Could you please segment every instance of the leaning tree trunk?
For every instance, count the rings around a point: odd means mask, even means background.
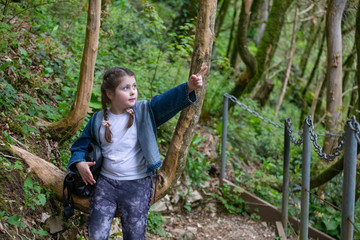
[[[341,122],[342,93],[342,39],[341,24],[344,8],[346,4],[346,0],[329,0],[329,1],[326,19],[327,54],[327,84],[326,107],[326,121],[325,125],[327,132],[337,132]],[[326,136],[324,140],[324,152],[329,153],[336,143],[336,139],[330,136]]]
[[[90,0],[89,3],[85,42],[82,60],[80,68],[80,74],[75,99],[70,110],[64,118],[54,123],[47,124],[46,131],[52,135],[52,139],[60,140],[62,141],[66,140],[75,134],[82,124],[85,117],[88,111],[93,85],[94,70],[98,46],[98,39],[100,26],[101,4],[101,0]]]
[[[194,135],[194,129],[199,119],[203,102],[205,96],[207,83],[207,74],[203,78],[203,87],[198,91],[197,95],[198,99],[196,103],[192,105],[188,108],[182,111],[179,119],[165,159],[159,173],[159,183],[156,196],[157,200],[164,196],[169,188],[173,185],[180,176],[184,169],[189,146],[190,145]],[[205,65],[210,66],[211,55],[214,37],[215,35],[214,30],[217,2],[216,0],[200,0],[195,39],[194,44],[195,44],[191,63],[190,75],[199,71],[202,66]]]
[[[159,174],[159,184],[157,191],[156,200],[160,199],[178,178],[183,171],[185,166],[188,149],[194,134],[194,130],[199,118],[206,90],[207,80],[207,74],[203,78],[204,83],[202,89],[197,93],[198,101],[187,109],[183,110],[180,117],[165,160]],[[201,0],[200,5],[194,49],[190,73],[198,72],[203,65],[210,66],[210,61],[214,35],[214,26],[217,0]],[[53,186],[54,191],[59,201],[61,201],[63,192],[62,185],[66,173],[62,171],[52,164],[42,159],[27,151],[10,144],[9,149],[13,155],[21,157],[29,166],[32,171],[43,181],[45,185],[49,185]],[[89,198],[80,198],[74,195],[74,200],[75,208],[84,212],[88,212],[89,208]]]

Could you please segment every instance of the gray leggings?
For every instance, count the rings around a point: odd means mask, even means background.
[[[118,209],[121,219],[123,238],[125,240],[138,240],[145,239],[148,213],[150,207],[150,203],[152,195],[152,179],[148,177],[142,179],[132,180],[116,180],[110,179],[101,175],[98,179],[94,190],[90,199],[90,211],[87,224],[88,228],[89,239],[94,240],[105,240],[109,239],[111,225],[117,209]]]

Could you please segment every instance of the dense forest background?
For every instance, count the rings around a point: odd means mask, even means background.
[[[180,177],[189,189],[204,188],[204,182],[219,176],[220,143],[222,128],[223,93],[233,94],[247,108],[231,103],[229,116],[227,157],[229,161],[227,171],[232,181],[274,205],[281,208],[281,196],[283,149],[283,129],[268,122],[274,122],[283,125],[285,119],[290,118],[295,130],[301,130],[305,118],[310,115],[317,133],[342,133],[346,120],[353,116],[359,118],[359,101],[360,1],[352,0],[345,1],[237,0],[218,0],[211,60],[204,100],[199,121],[188,152],[185,170]],[[73,107],[74,98],[77,91],[84,48],[89,2],[84,0],[43,0],[23,1],[0,0],[0,192],[0,237],[20,236],[30,239],[48,239],[56,236],[50,234],[46,224],[30,219],[39,217],[45,211],[54,215],[61,215],[61,204],[56,201],[50,187],[42,184],[35,174],[31,173],[23,161],[9,152],[9,144],[18,146],[52,163],[65,172],[70,153],[68,148],[80,134],[84,124],[73,134],[51,130],[51,124],[62,120]],[[199,1],[150,1],[102,0],[101,5],[101,20],[90,105],[83,123],[87,122],[93,113],[101,109],[100,92],[101,77],[106,69],[113,66],[125,66],[135,72],[139,91],[139,99],[147,99],[187,80],[190,72],[196,29]],[[312,151],[311,175],[312,179],[312,194],[310,198],[310,220],[312,225],[335,238],[340,238],[341,212],[333,206],[341,206],[342,182],[341,169],[336,170],[329,176],[321,178],[322,174],[342,160],[342,156],[329,163],[322,160]],[[291,202],[290,215],[299,217],[302,148],[291,147]],[[230,214],[246,213],[246,207],[225,187],[217,187],[211,195]],[[177,122],[178,116],[158,129],[158,143],[164,159]],[[328,136],[317,139],[327,153],[331,152],[337,142],[337,138]],[[161,215],[150,214],[149,225],[154,233],[161,232]],[[84,227],[84,214],[80,213],[74,219],[66,220],[67,229],[74,225]],[[358,166],[357,172],[356,215],[360,217],[359,195],[360,175]],[[191,205],[185,201],[187,192],[182,195],[182,210],[191,211]],[[360,220],[356,216],[355,226],[360,227]],[[245,109],[253,110],[266,121]],[[354,235],[360,238],[359,232]]]

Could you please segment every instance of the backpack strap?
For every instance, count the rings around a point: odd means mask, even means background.
[[[70,174],[67,174],[64,180],[63,187],[63,200],[64,214],[64,218],[67,219],[74,215],[74,203],[72,195],[73,188],[74,178],[73,174],[69,173]],[[67,189],[67,197],[65,197],[65,189]]]
[[[104,114],[103,111],[95,112],[91,120],[90,127],[90,132],[91,136],[95,139],[99,146],[100,146],[100,135],[99,133],[103,118]]]

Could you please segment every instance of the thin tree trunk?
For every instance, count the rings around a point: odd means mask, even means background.
[[[227,51],[226,55],[229,59],[230,57],[230,64],[235,70],[235,72],[238,72],[241,61],[237,47],[237,42],[238,42],[237,38],[236,29],[236,22],[238,14],[237,15],[238,9],[238,0],[234,0],[234,4],[233,21],[232,22],[230,39],[229,39]]]
[[[276,119],[281,105],[283,101],[288,83],[290,75],[292,63],[295,47],[294,47],[296,39],[297,26],[298,16],[298,9],[296,6],[295,12],[293,28],[291,43],[290,50],[290,54],[287,66],[285,77],[281,91],[280,95],[279,96],[278,101],[275,108],[275,112],[274,119]]]
[[[326,106],[326,116],[325,127],[328,132],[338,132],[341,123],[342,93],[342,45],[341,22],[344,9],[347,1],[345,0],[329,0],[326,19],[327,54],[327,83]],[[323,151],[328,154],[336,144],[335,138],[327,135],[324,140]]]
[[[260,23],[258,27],[258,32],[256,36],[255,41],[256,47],[259,44],[263,36],[265,30],[267,19],[268,21],[269,13],[269,1],[267,0],[262,0],[261,3],[261,5],[259,9],[260,17]]]
[[[323,84],[325,77],[326,76],[321,76],[320,78],[320,82],[319,82],[317,87],[314,93],[314,97],[311,105],[310,114],[313,121],[315,120],[314,117],[316,108],[319,98]]]
[[[304,51],[301,57],[300,66],[299,65],[301,71],[300,78],[303,78],[305,73],[306,67],[309,61],[309,58],[312,51],[314,45],[317,39],[317,38],[323,29],[323,27],[321,23],[317,26],[315,25],[317,24],[312,24],[310,32],[306,46],[304,49]],[[319,51],[323,51],[321,50],[319,49]]]
[[[256,62],[255,58],[251,54],[248,49],[247,39],[247,35],[250,18],[250,11],[252,3],[252,0],[243,0],[239,19],[237,35],[237,47],[241,58],[247,67],[248,70],[250,74],[250,76],[254,76],[256,69]]]
[[[70,110],[64,118],[54,123],[49,124],[46,128],[46,132],[51,133],[52,139],[64,141],[73,136],[81,126],[86,115],[87,114],[90,102],[93,85],[94,71],[98,45],[98,40],[100,25],[101,4],[101,0],[90,0],[89,3],[88,13],[85,42],[82,60],[80,68],[80,74],[75,99]]]
[[[301,98],[303,102],[303,105],[301,111],[299,122],[299,126],[302,126],[303,122],[305,118],[305,114],[307,111],[308,107],[308,103],[305,98],[306,98],[306,94],[310,85],[315,77],[315,75],[318,70],[318,66],[319,66],[323,50],[323,47],[325,42],[326,36],[325,31],[321,40],[320,46],[318,50],[318,54],[314,65],[312,69],[311,73],[309,77],[306,85],[303,90],[301,94]]]
[[[197,92],[198,101],[187,109],[183,110],[178,121],[176,128],[165,159],[159,173],[159,183],[156,196],[156,199],[159,199],[166,194],[168,190],[176,181],[180,176],[183,171],[186,164],[186,159],[189,147],[194,135],[194,129],[199,119],[206,91],[207,83],[207,74],[203,78],[203,87]],[[210,66],[212,49],[214,36],[215,36],[214,29],[217,1],[215,0],[200,0],[199,12],[198,15],[194,49],[192,57],[190,75],[198,71],[204,65]]]
[[[221,28],[225,19],[230,4],[230,0],[223,0],[223,1],[220,8],[219,12],[216,18],[215,27],[215,32],[217,38],[221,30]]]

